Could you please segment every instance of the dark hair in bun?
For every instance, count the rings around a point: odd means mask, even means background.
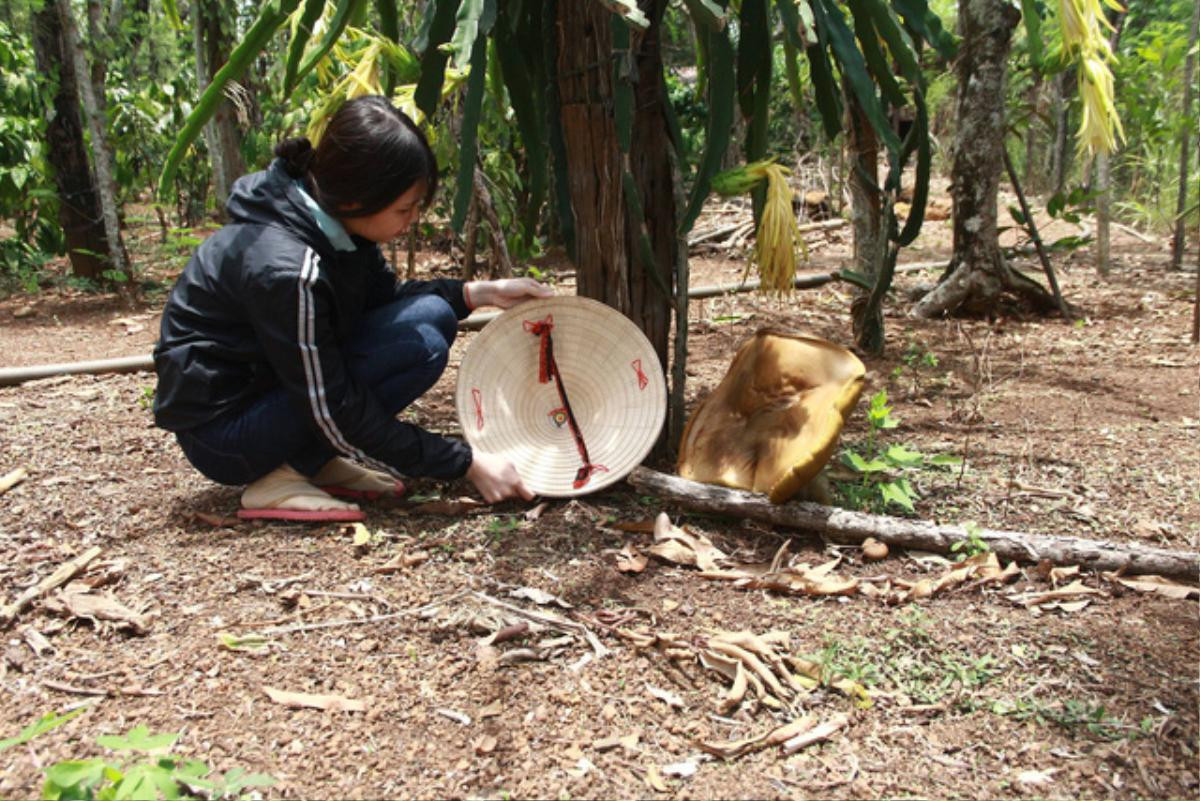
[[[275,150],[288,174],[296,178],[311,177],[310,187],[318,203],[331,214],[342,217],[368,216],[386,208],[418,182],[425,182],[424,203],[429,204],[439,183],[436,160],[425,136],[411,119],[382,96],[365,96],[346,101],[333,115],[315,149],[307,138],[288,139],[280,143]]]

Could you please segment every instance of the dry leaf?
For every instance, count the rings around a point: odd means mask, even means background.
[[[273,702],[292,708],[311,708],[334,712],[342,711],[355,712],[365,711],[365,703],[360,700],[347,698],[342,696],[302,693],[282,690],[264,686],[263,690]]]
[[[496,699],[479,711],[478,716],[479,719],[486,719],[492,717],[497,717],[501,715],[503,708],[501,701]]]
[[[531,587],[521,587],[509,592],[509,596],[514,598],[528,600],[540,605],[549,605],[553,604],[565,609],[572,609],[572,605],[559,597],[545,591]]]
[[[524,519],[531,522],[539,519],[540,517],[549,506],[549,502],[543,501],[524,513]]]
[[[357,549],[364,549],[370,544],[371,538],[370,532],[364,524],[360,522],[356,522],[352,524],[352,545]]]
[[[1062,582],[1069,578],[1072,578],[1079,575],[1080,569],[1081,568],[1077,565],[1062,567],[1053,567],[1048,570],[1048,578],[1054,586],[1058,586]]]
[[[682,709],[685,705],[681,697],[672,692],[647,684],[646,688],[649,695],[664,702],[670,707]]]
[[[128,317],[124,317],[111,320],[109,325],[119,325],[124,326],[126,335],[129,335],[140,332],[145,329],[144,325]]]
[[[646,519],[639,521],[626,521],[614,523],[611,527],[621,531],[633,533],[652,533],[655,529],[655,520]]]
[[[698,746],[708,753],[726,760],[735,758],[773,745],[782,744],[811,728],[815,721],[810,717],[806,716],[770,730],[758,736],[735,741],[710,743],[700,742]]]
[[[616,569],[621,572],[634,573],[639,573],[643,572],[648,563],[648,557],[639,553],[635,547],[627,543],[621,550],[618,555],[618,559],[616,565]]]
[[[1184,600],[1193,597],[1200,598],[1200,588],[1175,582],[1160,576],[1152,574],[1120,577],[1113,573],[1103,573],[1105,578],[1139,592],[1158,594],[1171,599]]]
[[[102,621],[117,623],[119,627],[127,627],[137,634],[143,634],[149,629],[150,617],[136,612],[123,604],[110,594],[72,591],[70,585],[66,590],[58,592],[47,600],[47,608],[58,613],[67,613],[75,617],[91,620],[95,622]]]
[[[663,779],[656,765],[650,765],[646,767],[645,780],[647,785],[657,792],[666,793],[672,792],[670,788]]]
[[[1060,770],[1057,768],[1051,768],[1044,771],[1036,770],[1026,770],[1018,774],[1017,778],[1017,782],[1023,784],[1044,784],[1053,781],[1053,774]]]
[[[498,742],[496,737],[489,735],[485,735],[474,741],[474,748],[476,756],[484,756],[491,753],[496,749]]]
[[[1065,586],[1054,590],[1009,596],[1014,601],[1027,607],[1038,606],[1052,602],[1068,600],[1076,600],[1084,596],[1093,596],[1102,594],[1100,590],[1084,586],[1081,581],[1077,580]]]
[[[666,776],[685,779],[694,776],[698,770],[698,766],[696,762],[690,760],[662,766],[661,773]]]
[[[675,563],[697,567],[703,571],[716,571],[720,569],[719,563],[729,560],[727,555],[713,545],[707,537],[687,531],[670,523],[669,517],[664,511],[656,518],[654,532],[655,543],[649,550],[651,554]]]

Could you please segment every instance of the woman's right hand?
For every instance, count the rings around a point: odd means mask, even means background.
[[[515,468],[510,461],[502,456],[474,450],[473,459],[466,476],[476,487],[488,503],[493,503],[518,496],[528,501],[534,499],[534,493],[525,487]]]

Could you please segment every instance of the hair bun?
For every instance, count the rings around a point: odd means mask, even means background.
[[[277,145],[274,151],[275,155],[283,159],[286,171],[293,178],[303,178],[308,171],[315,157],[316,153],[309,139],[302,137],[285,140]]]

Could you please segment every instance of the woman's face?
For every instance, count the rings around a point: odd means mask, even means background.
[[[340,218],[341,222],[348,232],[362,237],[379,244],[384,244],[407,232],[419,217],[427,188],[425,181],[418,181],[390,205],[371,215]]]

